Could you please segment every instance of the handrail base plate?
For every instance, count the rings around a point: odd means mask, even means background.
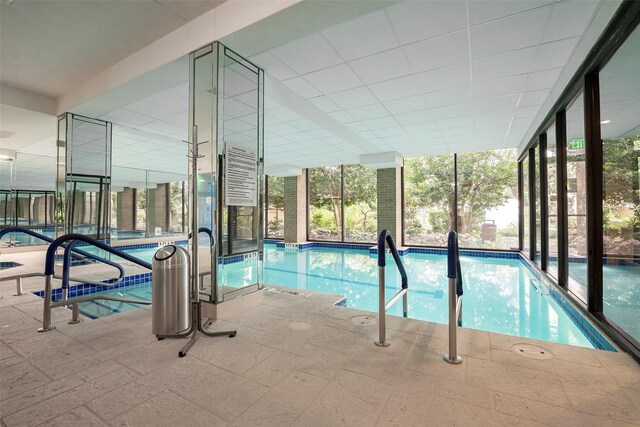
[[[52,326],[48,328],[42,328],[42,327],[37,329],[37,332],[47,332],[56,329],[56,326]]]
[[[381,347],[387,347],[391,344],[389,340],[384,340],[384,342],[382,342],[378,339],[377,338],[374,342],[376,346]]]
[[[459,355],[454,359],[452,360],[449,356],[449,354],[445,354],[444,356],[443,354],[443,358],[447,363],[454,364],[460,364],[462,363],[462,359]]]

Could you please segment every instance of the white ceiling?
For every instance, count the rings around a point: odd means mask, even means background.
[[[155,1],[147,0],[107,1],[31,1],[19,0],[9,4],[0,2],[0,24],[1,30],[0,47],[3,59],[0,64],[0,74],[2,84],[53,97],[60,96],[74,86],[121,60],[204,13],[222,4],[224,0]]]
[[[405,157],[515,147],[521,143],[550,94],[601,4],[597,0],[561,1],[487,1],[399,2],[256,53],[249,58],[267,71],[265,110],[265,164],[301,167],[358,163],[360,155],[396,151]],[[185,147],[181,140],[187,139],[188,117],[188,75],[177,77],[161,91],[101,109],[97,117],[114,122],[113,168],[147,168],[177,175],[186,169]],[[234,100],[237,115],[229,108],[227,120],[235,120],[238,135],[247,131],[248,122],[240,117],[252,105],[238,93]],[[251,40],[252,26],[241,31],[244,39]],[[43,151],[46,141],[25,151]]]

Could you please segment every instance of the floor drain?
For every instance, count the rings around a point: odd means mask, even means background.
[[[525,357],[540,360],[546,360],[551,359],[554,357],[552,352],[545,348],[538,346],[530,344],[521,343],[517,343],[511,347],[512,351]]]
[[[311,328],[311,324],[307,322],[301,321],[292,321],[290,322],[289,323],[289,328],[293,330],[306,330]]]
[[[372,325],[377,323],[377,318],[370,316],[365,315],[361,315],[359,316],[355,316],[351,318],[352,322],[358,325]]]

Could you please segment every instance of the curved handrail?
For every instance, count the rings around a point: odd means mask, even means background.
[[[204,233],[208,235],[209,237],[210,243],[210,247],[214,247],[216,243],[215,238],[215,237],[212,232],[208,227],[199,227],[198,232],[199,233]],[[192,233],[188,233],[188,238],[192,238]]]
[[[402,289],[408,289],[408,284],[407,275],[393,239],[390,233],[385,229],[380,233],[377,245],[378,259],[378,267],[386,267],[386,261],[385,240],[388,245],[401,276],[402,285]]]
[[[23,233],[52,244],[55,240],[29,229],[22,227],[8,227],[0,231],[0,239],[5,235],[13,232],[18,233]],[[124,277],[124,269],[117,263],[112,261],[84,251],[74,248],[71,255],[80,255],[87,258],[95,260],[114,267],[120,271],[120,275],[117,279],[120,280]]]
[[[72,251],[74,250],[74,246],[80,241],[75,240],[67,244],[64,251],[63,262],[62,287],[62,289],[68,289],[69,287],[71,260]],[[119,270],[120,274],[115,283],[112,283],[112,285],[116,285],[121,282],[124,277],[125,273],[124,268],[120,264],[110,261],[111,265],[115,266]]]
[[[73,240],[81,241],[92,245],[98,248],[141,266],[150,270],[152,269],[151,264],[141,260],[128,254],[87,236],[80,234],[71,233],[60,237],[54,240],[47,249],[45,259],[45,276],[53,275],[55,268],[55,254],[58,248],[62,246],[65,242]]]

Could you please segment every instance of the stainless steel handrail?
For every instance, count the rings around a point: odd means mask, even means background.
[[[46,275],[44,273],[36,272],[28,273],[14,275],[0,278],[0,282],[5,281],[16,280],[16,292],[13,296],[20,296],[24,294],[23,285],[23,279],[33,277],[43,277]],[[73,277],[67,277],[68,281],[71,282],[87,284],[95,286],[114,286],[120,283],[120,279],[116,280],[116,282],[108,283],[95,281]],[[58,275],[54,275],[53,278],[63,280],[65,277]]]
[[[442,359],[451,364],[458,364],[462,363],[462,359],[457,353],[457,327],[461,325],[462,305],[462,281],[459,258],[457,235],[454,231],[450,231],[448,236],[447,263],[448,290],[449,294],[448,306],[449,312],[449,322],[448,326],[449,336],[449,353],[444,355]]]
[[[113,254],[151,270],[151,264],[148,263],[87,236],[78,234],[68,234],[55,239],[50,245],[46,252],[44,273],[45,279],[45,283],[43,311],[43,327],[38,329],[38,332],[46,332],[55,329],[51,320],[51,309],[58,307],[72,305],[72,317],[71,324],[80,322],[78,303],[101,299],[107,300],[111,300],[136,304],[151,305],[150,301],[135,300],[101,295],[97,295],[81,297],[70,299],[67,298],[67,292],[62,291],[62,299],[56,302],[52,302],[52,293],[55,264],[55,256],[57,249],[69,241],[82,241],[88,243],[105,251]],[[64,257],[63,271],[68,261],[68,257]]]
[[[387,230],[383,230],[380,234],[377,247],[378,255],[379,277],[379,339],[374,341],[375,345],[382,347],[386,347],[390,345],[390,341],[386,337],[386,313],[401,297],[403,300],[403,315],[406,319],[408,315],[408,284],[406,272],[403,265],[392,237]],[[401,276],[402,284],[402,289],[398,292],[387,302],[385,292],[386,245],[388,245]]]

